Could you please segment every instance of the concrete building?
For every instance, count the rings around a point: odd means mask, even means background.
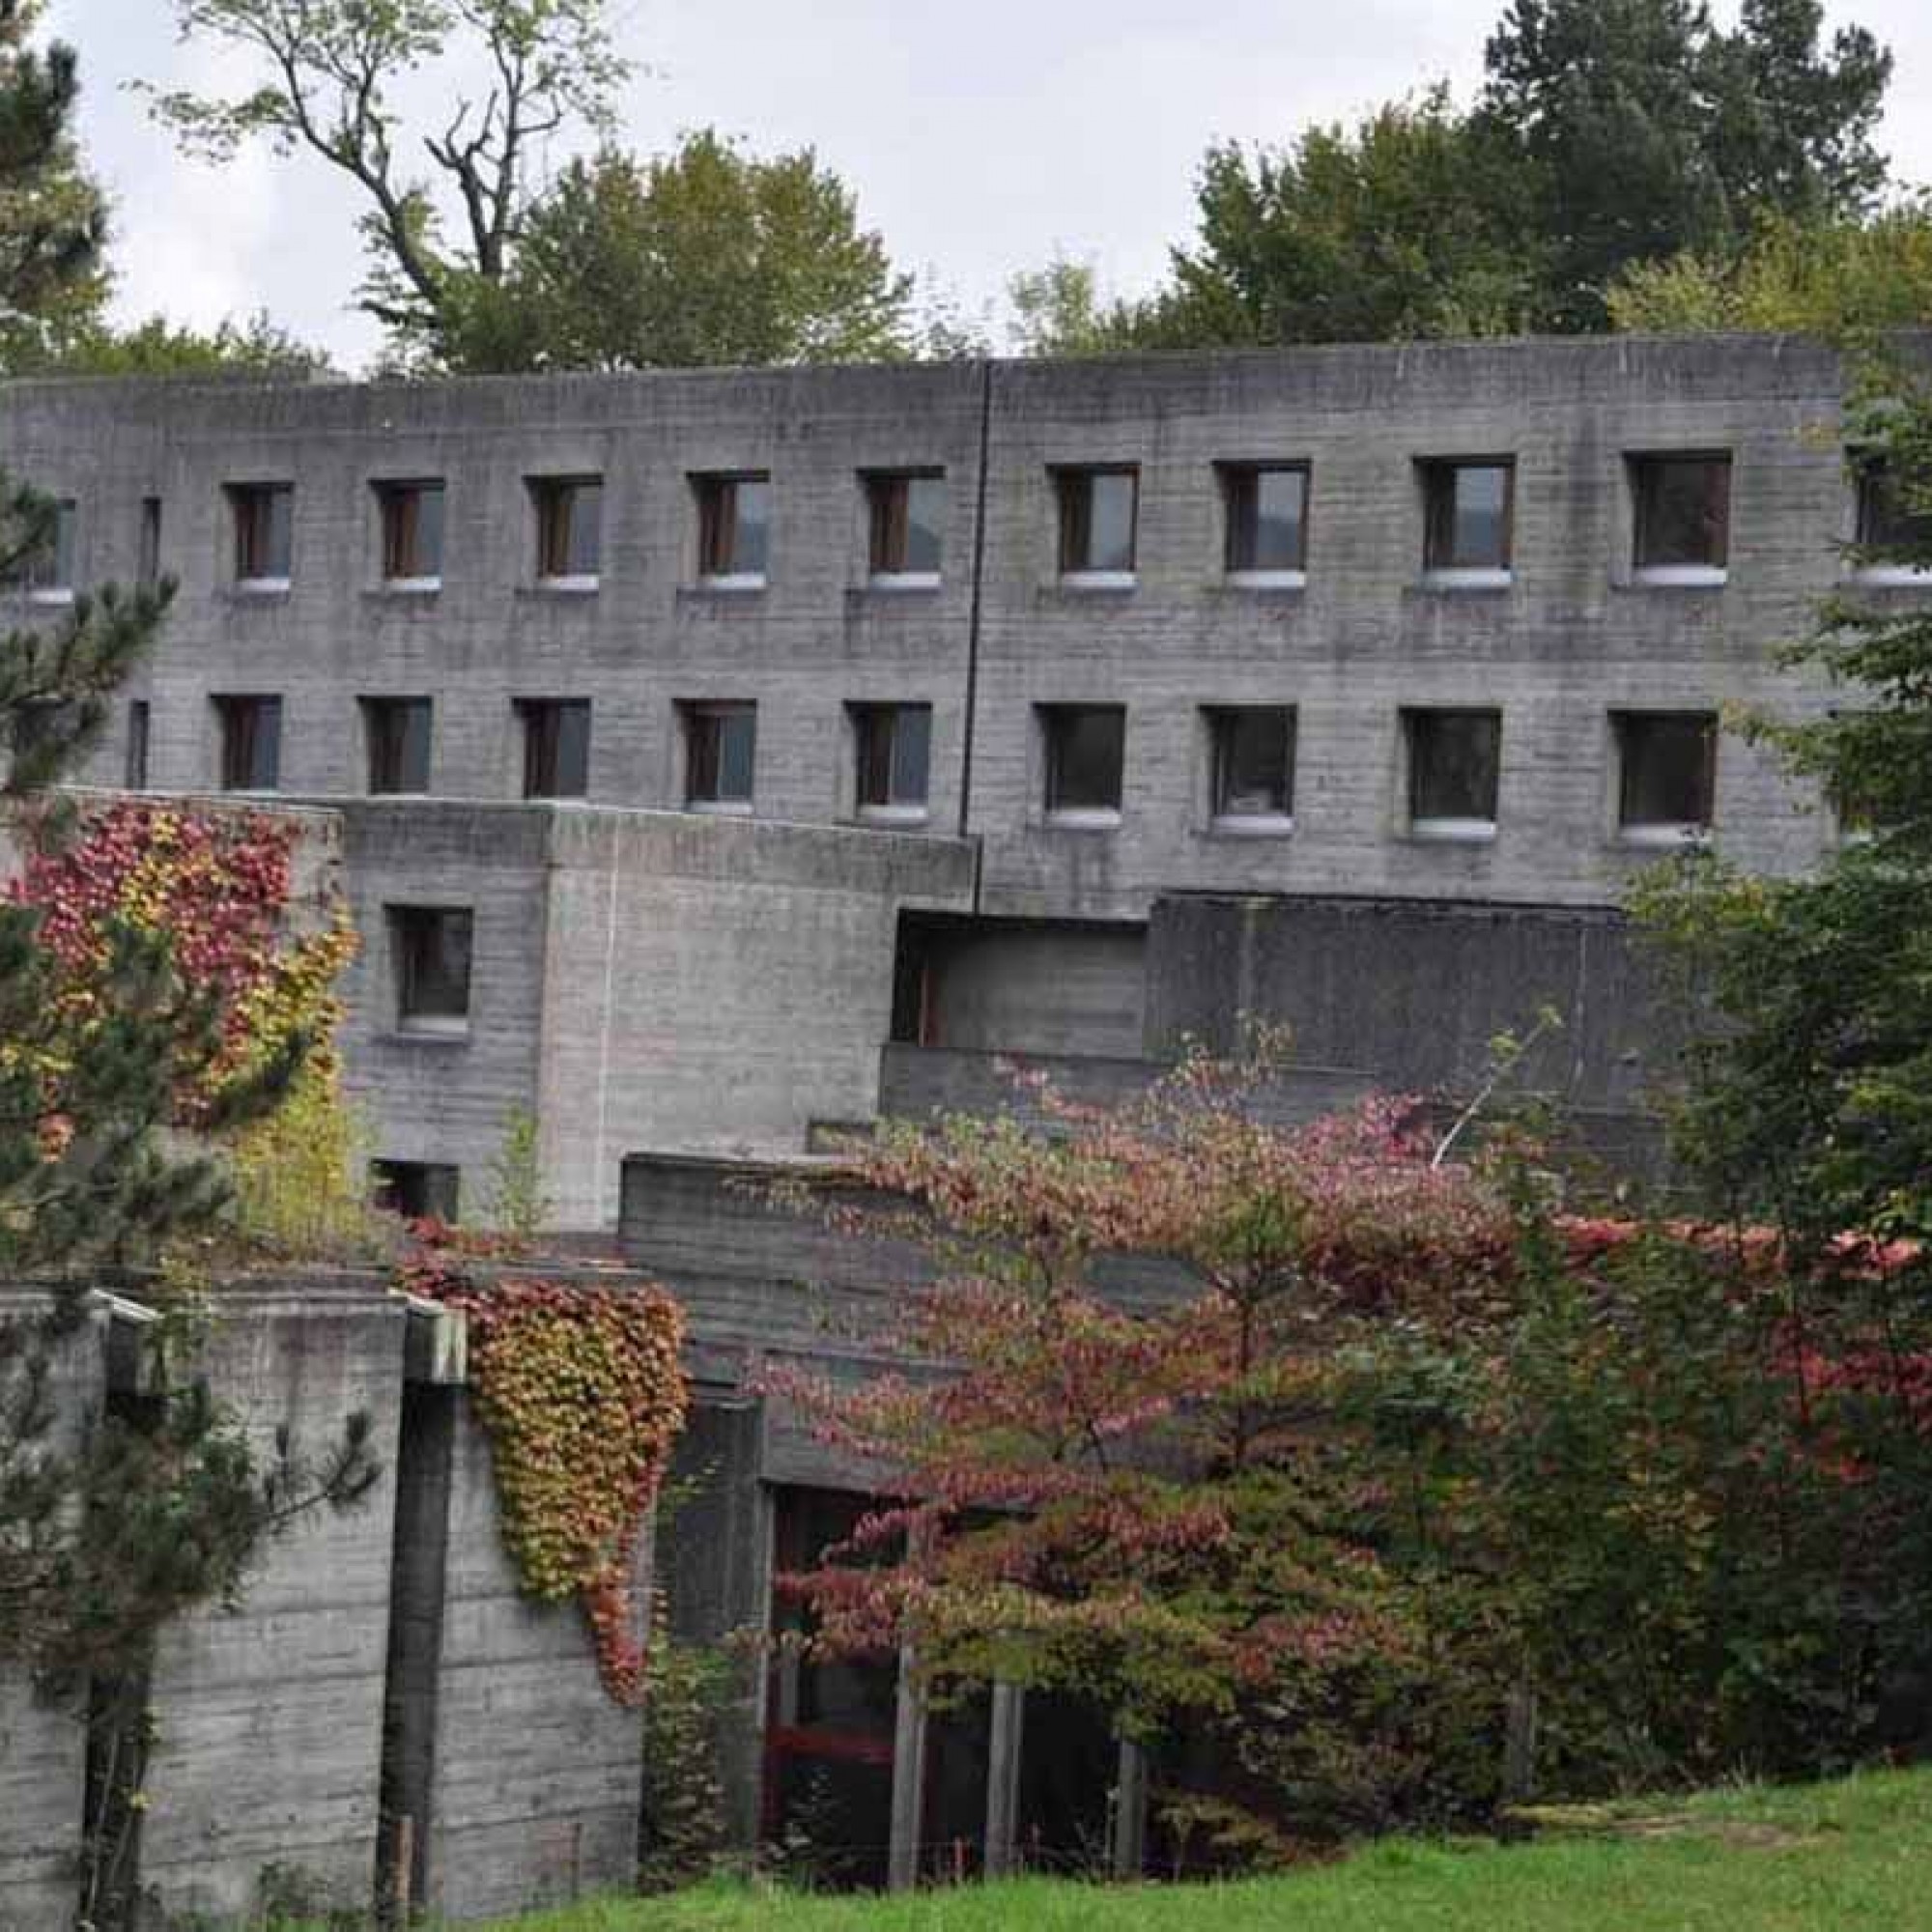
[[[1842,836],[1833,813],[1722,723],[1734,706],[1810,717],[1843,697],[1774,661],[1825,592],[1932,599],[1932,581],[1850,571],[1842,549],[1875,514],[1846,471],[1839,358],[1798,339],[1719,337],[1314,349],[1225,356],[373,384],[28,383],[0,385],[4,461],[66,503],[58,554],[0,597],[0,616],[57,623],[78,585],[174,574],[181,587],[165,636],[88,777],[98,783],[315,807],[313,850],[338,873],[364,943],[350,982],[350,1084],[375,1122],[384,1185],[412,1209],[472,1209],[512,1110],[531,1114],[557,1227],[605,1234],[687,1303],[696,1408],[684,1455],[715,1480],[663,1549],[678,1626],[702,1638],[773,1622],[772,1574],[839,1532],[869,1482],[757,1394],[775,1360],[863,1374],[914,1258],[854,1248],[747,1198],[747,1185],[805,1152],[824,1123],[1014,1104],[997,1063],[1023,1053],[1076,1095],[1103,1099],[1144,1088],[1186,1036],[1225,1043],[1251,1014],[1291,1025],[1300,1060],[1266,1103],[1298,1120],[1382,1086],[1453,1098],[1480,1078],[1493,1035],[1559,1011],[1523,1069],[1622,1165],[1652,1164],[1643,1085],[1670,1051],[1671,1020],[1614,908],[1633,872],[1696,841],[1771,874],[1804,869]],[[625,1866],[631,1746],[601,1729],[568,1789],[552,1775],[601,1715],[569,1634],[515,1606],[460,1393],[407,1352],[404,1314],[369,1306],[342,1365],[377,1391],[399,1474],[383,1506],[397,1527],[342,1568],[355,1631],[348,1776],[307,1862],[352,1881],[377,1849],[364,1787],[380,1760],[385,1805],[417,1821],[415,1895],[456,1916],[506,1908],[522,1873],[562,1895]],[[733,1835],[777,1832],[828,1764],[896,1880],[936,1842],[996,1862],[1022,1830],[1068,1844],[1108,1827],[1028,1780],[1035,1761],[1082,1759],[1068,1788],[1127,1791],[1133,1767],[1073,1712],[1023,1710],[1011,1692],[931,1727],[889,1669],[867,1678],[747,1672],[729,1747]],[[275,1846],[273,1780],[213,1861],[199,1791],[149,1826],[143,1862],[174,1892],[230,1906]],[[242,1736],[239,1682],[302,1635],[292,1573],[265,1594],[248,1656],[216,1654],[197,1625],[161,1661],[185,1720]],[[59,1876],[0,1841],[0,1898],[46,1896]],[[43,1781],[64,1816],[84,1765],[50,1734]],[[1123,1298],[1172,1291],[1128,1273]]]
[[[1180,892],[1602,908],[1658,853],[1704,838],[1753,869],[1802,869],[1839,835],[1833,815],[1721,723],[1729,706],[1813,715],[1834,696],[1772,658],[1848,574],[1841,548],[1865,514],[1843,462],[1839,358],[1797,338],[1497,342],[1134,359],[374,384],[18,382],[0,388],[6,462],[67,503],[59,553],[11,596],[52,622],[79,584],[174,574],[181,589],[162,643],[89,777],[165,790],[255,792],[343,807],[350,894],[364,936],[350,1063],[403,1197],[436,1206],[469,1192],[513,1104],[536,1112],[559,1221],[610,1228],[623,1151],[782,1153],[817,1120],[872,1113],[881,1043],[1134,1057],[1143,1052],[1145,923],[1156,897]],[[1928,596],[1924,583],[1884,581],[1872,597]]]

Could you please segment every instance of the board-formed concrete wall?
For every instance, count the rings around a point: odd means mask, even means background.
[[[457,1164],[466,1212],[488,1212],[489,1173],[514,1108],[537,1120],[543,1185],[555,1226],[584,1230],[615,1225],[618,1159],[634,1148],[763,1154],[800,1148],[813,1120],[868,1118],[877,1104],[877,1050],[891,1030],[895,927],[901,911],[969,905],[973,853],[959,840],[561,805],[488,805],[438,802],[345,804],[345,879],[363,948],[346,984],[351,1018],[344,1037],[350,1093],[374,1121],[377,1157]],[[474,916],[469,1024],[459,1031],[417,1034],[399,1027],[389,909],[407,904],[465,908]]]
[[[828,824],[855,813],[852,703],[930,702],[935,732],[927,830],[983,834],[985,909],[1042,917],[1140,919],[1159,890],[1344,891],[1429,897],[1604,903],[1653,856],[1618,840],[1610,710],[1754,703],[1798,716],[1834,701],[1819,680],[1776,668],[1774,647],[1806,628],[1812,599],[1841,584],[1854,506],[1839,449],[1845,370],[1830,348],[1791,337],[1704,336],[1340,347],[1074,362],[555,377],[403,384],[14,383],[0,386],[0,438],[20,473],[77,502],[77,578],[133,574],[144,497],[162,504],[162,563],[184,581],[165,639],[131,696],[153,703],[153,782],[201,788],[215,778],[214,693],[279,693],[285,703],[284,789],[320,796],[364,789],[359,696],[431,695],[438,708],[431,789],[443,797],[512,798],[521,783],[517,697],[591,698],[590,802],[647,809],[681,806],[680,703],[750,699],[759,706],[755,811],[762,817]],[[1500,820],[1493,841],[1463,845],[1409,838],[1402,806],[1402,706],[1492,704],[1503,712]],[[1728,581],[1693,588],[1634,581],[1630,457],[1663,450],[1730,451],[1735,470]],[[1420,463],[1473,455],[1517,463],[1514,565],[1507,584],[1448,590],[1424,580]],[[1208,706],[1293,705],[1298,720],[1293,828],[1279,837],[1221,837],[1210,824]],[[1310,466],[1308,573],[1300,587],[1246,588],[1226,572],[1220,465],[1263,460]],[[1778,774],[1772,753],[1726,735],[1717,771],[1718,841],[1745,866],[1779,872],[1813,862],[1833,836],[1829,814]],[[1121,824],[1083,832],[1047,823],[1039,704],[1096,701],[1128,709]],[[1139,467],[1138,565],[1130,588],[1077,589],[1059,577],[1054,471],[1093,463]],[[944,566],[937,588],[880,590],[867,575],[866,472],[939,469],[947,480]],[[716,591],[696,582],[695,474],[765,469],[774,487],[773,556],[763,590]],[[588,595],[537,584],[532,476],[603,476],[603,571]],[[444,477],[449,517],[440,588],[399,594],[380,582],[379,481]],[[224,486],[271,479],[295,484],[293,576],[285,591],[238,591]],[[119,733],[99,753],[97,777],[120,779]]]
[[[1574,1109],[1626,1113],[1644,1110],[1647,1085],[1669,1075],[1683,1021],[1623,916],[1591,909],[1332,898],[1164,898],[1154,908],[1148,948],[1148,1052],[1158,1060],[1191,1037],[1220,1052],[1235,1046],[1244,1017],[1286,1025],[1297,1062],[1365,1068],[1384,1090],[1464,1099],[1485,1080],[1498,1035],[1530,1038],[1548,1008],[1561,1024],[1540,1033],[1513,1075],[1513,1086],[1548,1094]]]
[[[0,1668],[0,1932],[43,1932],[68,1923],[78,1898],[79,1855],[87,1766],[86,1714],[70,1699],[50,1704],[23,1672]],[[68,1454],[103,1409],[108,1393],[108,1310],[97,1300],[83,1323],[71,1331],[52,1353],[48,1385],[54,1412],[45,1446],[52,1454]],[[49,1304],[43,1291],[0,1287],[0,1321],[34,1321]]]
[[[150,1690],[157,1736],[149,1760],[140,1834],[140,1880],[164,1914],[241,1918],[260,1902],[264,1874],[275,1866],[352,1907],[371,1897],[375,1868],[391,1555],[387,1532],[395,1497],[405,1323],[401,1303],[359,1280],[307,1279],[282,1287],[222,1290],[203,1341],[172,1373],[201,1377],[243,1423],[259,1464],[272,1465],[276,1431],[286,1429],[298,1455],[322,1457],[355,1412],[367,1415],[379,1478],[360,1506],[347,1513],[314,1512],[265,1543],[237,1608],[211,1607],[167,1627],[157,1644]]]
[[[61,1440],[71,1442],[110,1399],[144,1397],[198,1379],[242,1425],[261,1468],[273,1463],[280,1431],[300,1459],[320,1461],[355,1414],[365,1415],[377,1480],[351,1510],[311,1510],[262,1545],[235,1606],[206,1606],[159,1633],[147,1684],[154,1730],[123,1877],[142,1927],[253,1925],[272,1900],[364,1914],[394,1898],[401,1819],[411,1819],[412,1900],[454,1923],[626,1888],[635,1878],[643,1751],[639,1716],[606,1695],[586,1620],[576,1603],[537,1606],[525,1598],[502,1542],[490,1447],[468,1390],[462,1318],[400,1296],[372,1277],[313,1274],[222,1283],[203,1327],[171,1336],[163,1359],[146,1346],[161,1332],[138,1302],[94,1298],[94,1313],[61,1356],[54,1383]],[[88,1752],[85,1726],[8,1675],[0,1691],[0,1929],[53,1932],[73,1922],[79,1901]],[[754,1541],[693,1557],[683,1591],[687,1623],[749,1622],[761,1612],[766,1571]],[[739,1533],[748,1467],[742,1450],[724,1489],[724,1525]],[[741,1814],[757,1733],[734,1733]],[[40,1304],[36,1293],[0,1287],[0,1320]]]

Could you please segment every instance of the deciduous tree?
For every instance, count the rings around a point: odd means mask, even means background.
[[[371,262],[361,305],[388,327],[403,357],[444,359],[471,284],[497,285],[508,271],[529,205],[531,150],[548,136],[573,127],[607,131],[628,65],[612,49],[603,0],[176,0],[182,37],[250,56],[260,78],[247,94],[218,95],[183,90],[154,94],[155,110],[189,149],[220,159],[253,137],[267,138],[279,153],[309,152],[353,181],[366,203],[361,224]],[[430,71],[440,76],[446,110],[437,122],[414,127],[401,101]]]
[[[852,191],[808,149],[762,158],[708,129],[687,136],[670,155],[643,161],[610,148],[569,167],[527,210],[508,270],[500,279],[470,278],[461,286],[460,323],[449,330],[445,355],[452,365],[471,370],[748,365],[894,357],[907,354],[913,278],[894,270],[879,234],[861,227]]]

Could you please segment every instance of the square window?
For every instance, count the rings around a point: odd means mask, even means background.
[[[1484,837],[1493,832],[1498,810],[1501,714],[1493,709],[1411,709],[1404,713],[1408,763],[1408,818],[1411,832],[1423,837]]]
[[[529,485],[536,521],[537,545],[536,573],[538,582],[570,587],[595,588],[601,564],[602,481],[595,477],[541,477],[531,479]]]
[[[372,1190],[376,1207],[410,1220],[432,1219],[453,1225],[458,1219],[460,1189],[460,1169],[454,1165],[394,1160],[376,1160],[371,1163]]]
[[[135,700],[129,703],[124,780],[125,787],[131,791],[145,790],[148,786],[151,726],[151,713],[149,700]]]
[[[51,505],[43,540],[16,560],[9,574],[11,582],[37,600],[67,602],[71,599],[74,578],[74,552],[77,513],[74,501],[63,498]]]
[[[870,515],[870,574],[876,578],[936,579],[941,571],[943,526],[946,504],[946,485],[942,474],[915,473],[870,475],[867,482]]]
[[[1425,498],[1425,569],[1432,573],[1506,573],[1512,568],[1515,469],[1511,462],[1493,461],[1430,461],[1421,466]]]
[[[1863,560],[1866,566],[1905,568],[1920,572],[1932,569],[1932,503],[1905,499],[1896,481],[1880,463],[1868,462],[1861,468],[1858,482],[1858,547],[1868,554]]]
[[[747,813],[753,805],[756,721],[755,705],[748,703],[694,703],[683,707],[686,747],[686,803],[692,809]]]
[[[1085,820],[1106,825],[1118,821],[1122,794],[1125,709],[1118,706],[1052,705],[1039,708],[1046,757],[1045,808],[1049,818],[1075,823]]]
[[[426,794],[430,789],[430,763],[433,716],[432,700],[427,697],[368,697],[361,700],[368,760],[368,789],[371,794]]]
[[[1619,826],[1634,835],[1676,837],[1707,831],[1713,821],[1718,720],[1713,713],[1621,713],[1613,715],[1619,753]]]
[[[923,704],[894,705],[865,704],[852,706],[857,753],[857,805],[861,816],[895,817],[924,818],[927,805],[931,722],[931,706]]]
[[[1309,471],[1302,466],[1223,465],[1221,470],[1226,517],[1225,567],[1231,576],[1299,575],[1306,567],[1306,522]]]
[[[432,1032],[466,1032],[470,1007],[473,915],[469,909],[392,905],[388,910],[394,955],[399,1023],[406,1030]]]
[[[1218,824],[1263,821],[1280,823],[1290,819],[1293,810],[1295,717],[1293,710],[1282,707],[1240,707],[1210,710],[1208,715],[1212,738],[1213,767],[1213,817]]]
[[[514,704],[524,729],[523,796],[527,799],[582,798],[587,795],[590,730],[590,701],[586,699],[518,699]]]
[[[760,472],[736,475],[703,476],[694,479],[699,513],[699,578],[708,582],[755,587],[763,585],[768,568],[772,498],[770,479]]]
[[[1065,469],[1056,471],[1060,523],[1060,569],[1063,577],[1114,578],[1129,577],[1136,569],[1138,471],[1130,468]]]
[[[240,586],[286,587],[292,573],[293,485],[283,483],[231,485],[228,492],[233,519],[235,580]]]
[[[278,787],[282,699],[277,696],[216,696],[213,700],[220,727],[220,788],[231,791],[272,791]]]
[[[444,486],[439,481],[387,482],[377,485],[382,520],[382,573],[385,583],[430,585],[440,582],[442,565]]]
[[[1635,566],[1639,573],[1688,576],[1692,581],[1723,572],[1727,568],[1731,467],[1728,455],[1662,455],[1636,457],[1632,462],[1634,516]]]

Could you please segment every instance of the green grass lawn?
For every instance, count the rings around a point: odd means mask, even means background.
[[[1932,1927],[1932,1773],[1875,1774],[1814,1788],[1709,1794],[1683,1805],[1624,1806],[1606,1834],[1560,1833],[1520,1848],[1392,1840],[1342,1862],[1286,1878],[1220,1886],[1114,1889],[1042,1881],[940,1890],[895,1899],[808,1897],[723,1886],[664,1900],[621,1900],[518,1919],[513,1932],[1902,1932]]]

